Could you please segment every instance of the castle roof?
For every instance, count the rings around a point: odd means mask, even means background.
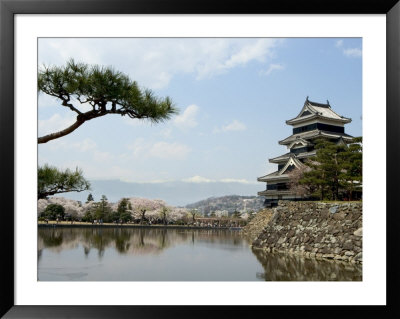
[[[287,173],[290,171],[289,167],[293,165],[298,168],[304,167],[304,164],[299,161],[294,154],[292,154],[288,156],[290,157],[289,158],[285,165],[279,170],[261,177],[257,178],[258,181],[265,182],[279,180],[287,180],[289,177]]]
[[[299,114],[294,118],[286,121],[287,124],[292,125],[298,124],[302,122],[308,121],[312,119],[318,118],[333,121],[331,122],[347,123],[351,122],[351,119],[342,116],[333,111],[330,106],[329,101],[325,104],[315,102],[308,100],[308,97],[307,97],[303,107]]]
[[[294,156],[298,159],[308,158],[309,157],[314,156],[316,155],[316,151],[314,149],[313,151],[296,154],[290,153],[290,152],[274,158],[269,159],[270,164],[271,163],[275,163],[279,164],[280,163],[285,162],[291,157],[289,156]]]
[[[287,145],[290,144],[298,139],[306,139],[304,140],[314,139],[320,137],[333,138],[331,139],[341,138],[344,140],[352,140],[353,138],[352,136],[345,133],[332,132],[315,129],[315,130],[303,132],[289,136],[283,140],[279,141],[279,144],[283,145]]]

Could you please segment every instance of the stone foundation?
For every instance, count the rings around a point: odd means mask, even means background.
[[[300,255],[308,258],[323,259],[331,259],[341,261],[356,263],[362,263],[362,202],[342,202],[334,203],[312,202],[301,202],[279,201],[278,206],[273,209],[273,214],[267,225],[251,246],[256,249],[262,249],[268,252],[283,252],[296,255]]]
[[[254,218],[250,221],[249,221],[247,225],[243,227],[242,232],[242,234],[248,238],[252,241],[256,240],[260,234],[267,225],[272,216],[273,216],[274,212],[272,209],[268,208],[262,210],[258,212]]]

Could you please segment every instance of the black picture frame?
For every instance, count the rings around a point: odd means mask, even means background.
[[[395,273],[395,259],[398,249],[398,236],[395,228],[398,224],[396,205],[396,183],[399,177],[397,165],[400,161],[398,144],[400,112],[400,66],[399,62],[400,50],[400,3],[396,0],[327,0],[323,1],[307,0],[255,1],[250,0],[243,2],[228,1],[142,0],[46,0],[0,0],[0,151],[2,191],[2,227],[0,238],[2,245],[0,285],[0,314],[6,318],[144,318],[187,317],[193,318],[239,316],[245,317],[252,316],[259,311],[260,315],[271,316],[276,315],[283,316],[310,317],[315,313],[330,317],[352,318],[367,315],[374,317],[389,318],[400,317],[396,290],[400,278]],[[14,300],[15,291],[14,284],[14,199],[15,173],[14,136],[14,15],[19,14],[62,14],[210,14],[385,14],[387,23],[387,64],[386,137],[386,172],[382,172],[387,178],[386,210],[387,230],[387,306],[224,306],[41,306],[15,305]]]

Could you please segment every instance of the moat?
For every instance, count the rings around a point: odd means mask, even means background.
[[[251,250],[250,241],[243,237],[239,230],[146,228],[127,228],[115,227],[111,228],[89,227],[39,227],[38,232],[38,281],[45,281],[362,281],[362,269],[360,265],[308,259],[300,257],[268,253],[258,250]]]

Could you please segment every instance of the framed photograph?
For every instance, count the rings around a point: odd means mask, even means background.
[[[346,317],[374,311],[378,317],[391,317],[399,314],[394,295],[395,280],[392,250],[396,251],[394,194],[399,156],[395,141],[399,128],[399,27],[400,5],[394,0],[383,3],[350,1],[345,8],[332,1],[316,4],[312,1],[258,4],[254,3],[225,5],[221,3],[168,1],[6,1],[0,0],[1,46],[0,118],[4,190],[3,247],[0,314],[6,318],[131,317],[247,315],[261,309],[270,313],[306,316],[309,311],[328,311]],[[312,164],[305,159],[316,155],[321,136],[340,145],[349,144],[355,136],[362,136],[362,176],[353,188],[357,173],[348,178],[348,167],[357,172],[357,157],[344,150],[342,176],[352,181],[338,185],[300,187],[292,171]],[[290,247],[297,240],[288,238],[291,229],[304,229],[319,218],[295,217],[282,199],[297,203],[314,195],[325,201],[318,212],[333,219],[324,231],[335,235],[330,243],[313,233],[302,236],[301,258],[268,254],[275,247]],[[279,206],[280,211],[288,210],[285,236],[269,237],[267,228],[250,241],[238,235],[261,208]],[[67,177],[53,189],[37,182],[58,174]],[[360,200],[342,210],[335,200]],[[317,265],[318,258],[332,261]],[[233,199],[218,196],[241,194]],[[345,228],[337,231],[336,222]]]

